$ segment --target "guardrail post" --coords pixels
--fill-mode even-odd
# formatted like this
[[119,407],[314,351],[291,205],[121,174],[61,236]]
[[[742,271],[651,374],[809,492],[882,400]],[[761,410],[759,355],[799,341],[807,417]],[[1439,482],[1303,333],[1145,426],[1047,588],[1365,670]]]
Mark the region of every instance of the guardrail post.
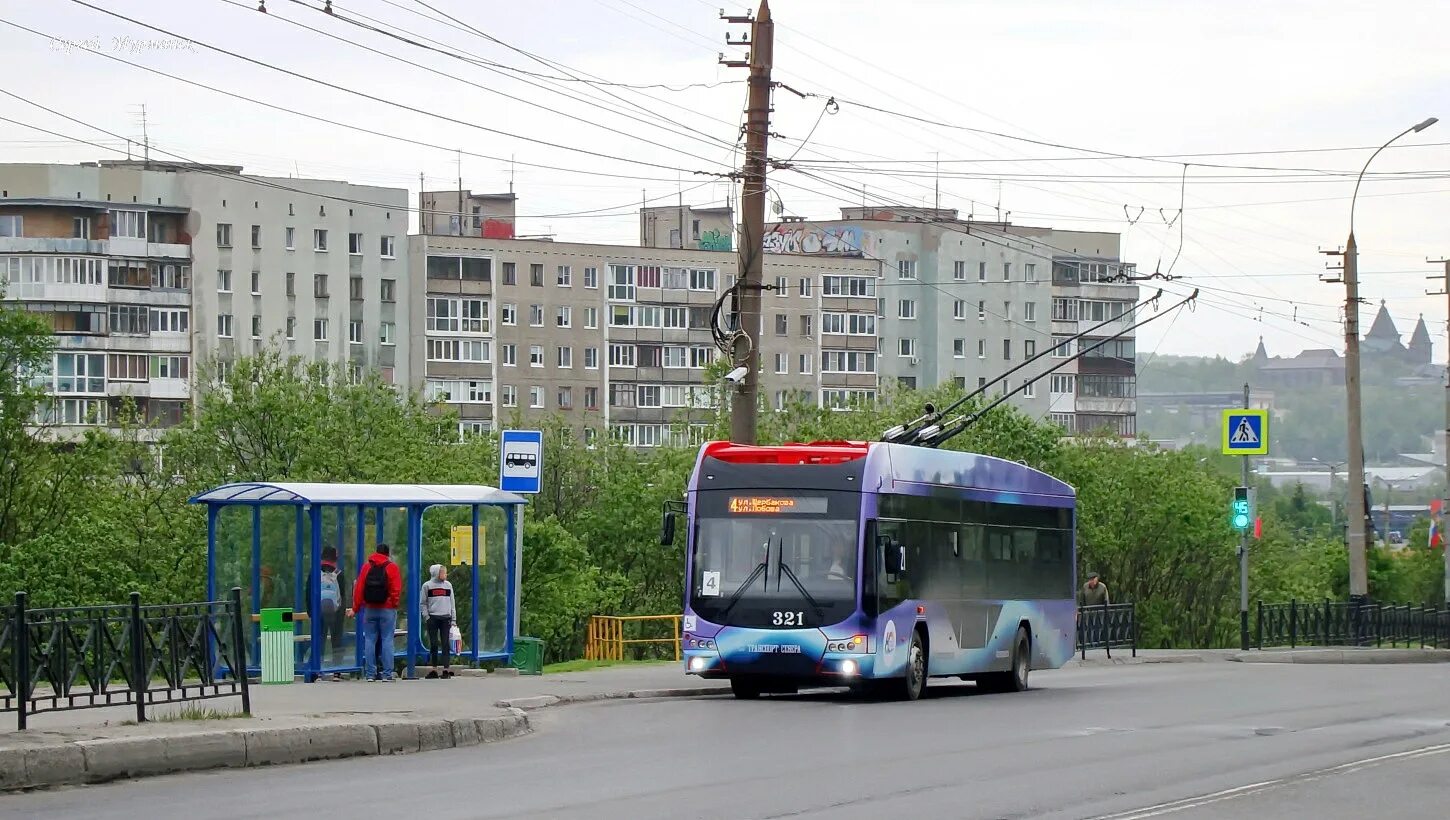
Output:
[[1261,598],[1257,603],[1256,621],[1255,630],[1255,648],[1263,650],[1263,633],[1264,605]]
[[1105,602],[1102,606],[1102,623],[1100,628],[1103,630],[1104,646],[1107,658],[1111,660],[1111,634],[1109,616],[1109,604]]
[[27,727],[27,713],[30,694],[30,665],[29,634],[27,612],[27,593],[20,591],[15,595],[14,626],[15,654],[13,660],[13,670],[16,687],[15,695],[17,702],[17,729],[24,731]]
[[249,677],[247,671],[241,588],[235,585],[231,590],[230,605],[232,618],[231,639],[233,643],[233,656],[230,663],[231,673],[240,686],[243,715],[251,716],[249,685]]
[[1131,602],[1129,611],[1130,615],[1130,624],[1132,645],[1131,650],[1131,656],[1136,659],[1136,652],[1138,647],[1139,629],[1136,619],[1136,604]]
[[146,722],[145,701],[149,680],[149,675],[145,667],[144,634],[145,627],[141,612],[140,596],[139,592],[131,592],[130,597],[130,610],[131,632],[130,649],[132,669],[131,680],[138,722]]
[[674,616],[673,621],[674,632],[675,662],[681,661],[682,655],[682,641],[681,616]]
[[1083,613],[1080,608],[1077,613],[1077,618],[1076,629],[1081,660],[1085,660],[1086,654],[1085,629],[1082,617]]
[[1290,606],[1289,640],[1291,649],[1297,648],[1297,617],[1298,611],[1296,599],[1291,599]]
[[1330,624],[1331,612],[1330,601],[1327,597],[1324,602],[1322,629],[1323,642],[1321,645],[1326,646],[1330,646]]

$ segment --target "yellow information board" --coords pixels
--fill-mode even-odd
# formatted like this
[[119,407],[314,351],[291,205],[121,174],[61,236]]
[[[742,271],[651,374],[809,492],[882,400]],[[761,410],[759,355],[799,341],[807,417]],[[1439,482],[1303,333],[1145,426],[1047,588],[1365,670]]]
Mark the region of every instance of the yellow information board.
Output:
[[[471,525],[454,525],[451,531],[450,552],[450,563],[454,566],[467,565],[471,563],[473,547],[473,529]],[[478,528],[479,566],[486,565],[486,528],[481,524]]]

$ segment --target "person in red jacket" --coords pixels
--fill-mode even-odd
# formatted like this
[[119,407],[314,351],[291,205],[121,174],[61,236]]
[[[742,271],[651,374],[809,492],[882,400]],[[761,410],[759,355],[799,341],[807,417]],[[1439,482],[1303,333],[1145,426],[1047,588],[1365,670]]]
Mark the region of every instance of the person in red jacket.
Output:
[[402,587],[400,570],[390,557],[390,547],[385,543],[378,543],[375,551],[364,564],[354,586],[353,607],[363,632],[364,648],[363,676],[367,681],[379,680],[390,681],[394,679],[394,635],[397,613],[401,598]]

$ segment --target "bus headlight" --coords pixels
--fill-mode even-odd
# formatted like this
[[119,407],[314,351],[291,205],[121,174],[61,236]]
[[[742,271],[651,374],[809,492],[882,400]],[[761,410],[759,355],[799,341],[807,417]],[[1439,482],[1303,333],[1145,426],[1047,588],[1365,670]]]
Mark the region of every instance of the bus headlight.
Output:
[[832,640],[827,642],[826,652],[844,654],[868,654],[867,639],[865,635],[857,635],[848,639]]
[[690,671],[697,672],[705,670],[708,664],[708,660],[703,657],[692,657],[689,664]]
[[842,661],[840,668],[841,674],[845,676],[853,676],[857,674],[858,670],[858,666],[856,661],[849,659]]

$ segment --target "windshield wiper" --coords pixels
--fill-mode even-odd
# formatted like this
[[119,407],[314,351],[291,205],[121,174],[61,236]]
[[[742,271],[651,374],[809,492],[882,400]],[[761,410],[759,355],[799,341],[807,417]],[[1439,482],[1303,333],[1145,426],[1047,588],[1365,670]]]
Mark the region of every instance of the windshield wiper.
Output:
[[814,610],[818,619],[823,617],[824,610],[820,603],[813,597],[799,580],[793,570],[782,561],[779,568],[788,575],[793,584]]
[[768,559],[756,566],[744,581],[730,597],[725,608],[719,615],[721,624],[727,623],[726,619],[733,608],[753,582],[767,569]]

